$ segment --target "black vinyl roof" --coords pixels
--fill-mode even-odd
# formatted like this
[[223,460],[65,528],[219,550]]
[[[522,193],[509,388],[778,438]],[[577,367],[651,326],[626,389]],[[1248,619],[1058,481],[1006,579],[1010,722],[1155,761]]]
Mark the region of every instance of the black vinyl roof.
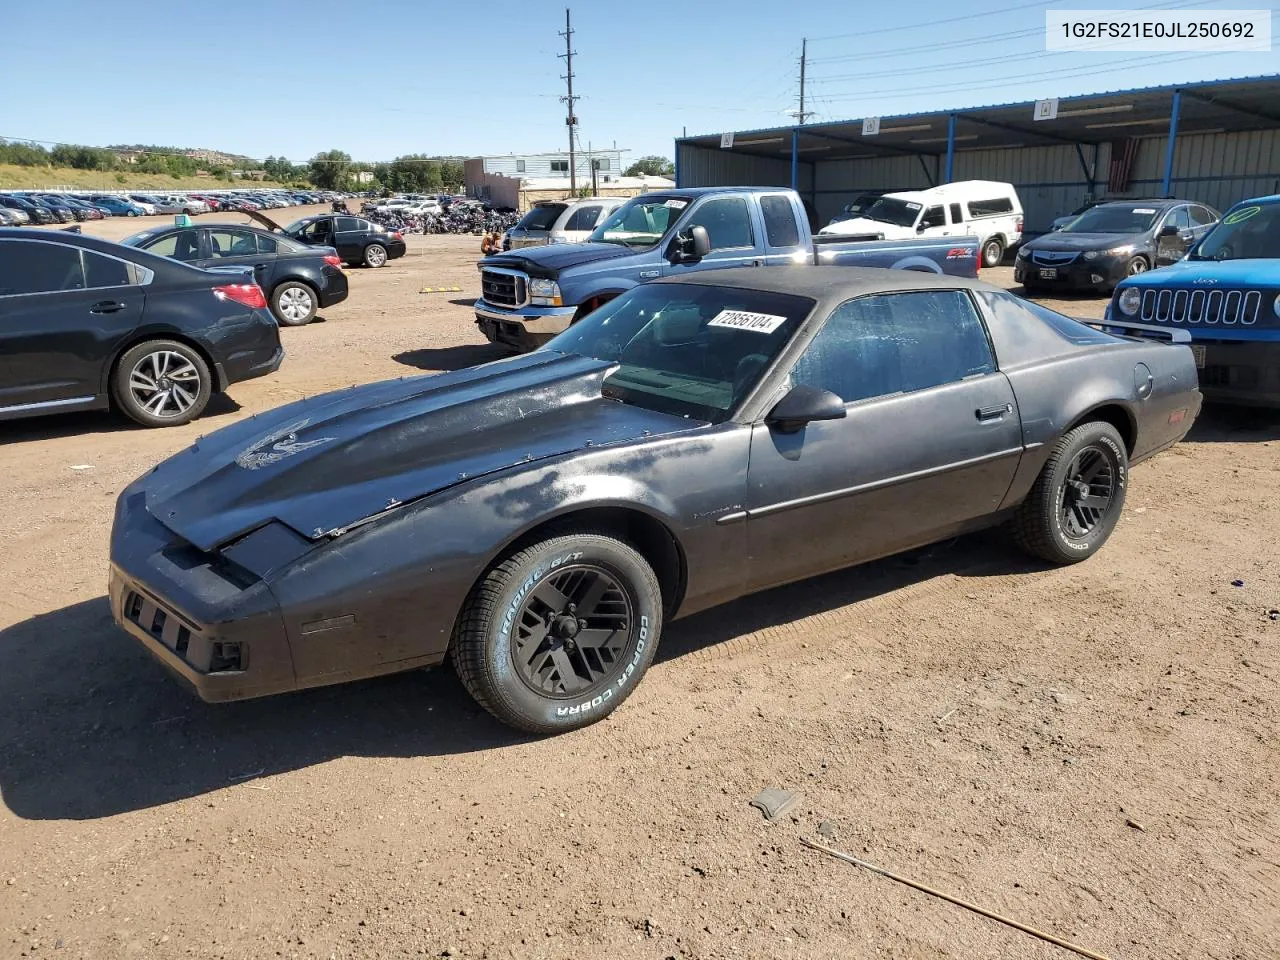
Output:
[[[1280,128],[1280,75],[1254,77],[1118,91],[1060,99],[1055,120],[1033,120],[1035,101],[881,117],[879,135],[863,137],[861,119],[735,132],[731,152],[780,159],[791,157],[793,129],[799,132],[799,157],[806,162],[868,158],[898,155],[935,155],[946,154],[949,116],[956,116],[956,150],[1063,144],[1089,145],[1130,137],[1168,134],[1175,91],[1181,91],[1178,135],[1274,129]],[[676,144],[721,150],[721,133],[681,138]]]

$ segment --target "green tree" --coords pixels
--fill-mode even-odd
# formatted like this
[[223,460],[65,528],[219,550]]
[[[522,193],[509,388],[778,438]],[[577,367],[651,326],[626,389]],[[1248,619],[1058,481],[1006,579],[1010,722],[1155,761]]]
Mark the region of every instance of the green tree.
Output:
[[655,176],[670,177],[674,175],[674,163],[666,158],[655,155],[651,155],[640,158],[624,171],[626,176]]
[[441,163],[441,176],[443,188],[452,193],[460,193],[465,181],[463,161],[452,159],[443,159]]
[[316,154],[310,161],[308,176],[311,182],[320,189],[335,190],[344,189],[347,185],[352,159],[349,154],[335,149]]

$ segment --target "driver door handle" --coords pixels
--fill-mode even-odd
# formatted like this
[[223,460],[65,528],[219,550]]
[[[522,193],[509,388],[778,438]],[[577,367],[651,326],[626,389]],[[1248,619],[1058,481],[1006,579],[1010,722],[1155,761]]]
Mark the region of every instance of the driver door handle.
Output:
[[1012,404],[1005,403],[979,408],[975,410],[975,416],[981,422],[993,421],[1002,419],[1008,413],[1012,412]]
[[103,300],[93,304],[90,309],[90,313],[95,314],[105,314],[118,312],[127,306],[126,302],[120,301]]

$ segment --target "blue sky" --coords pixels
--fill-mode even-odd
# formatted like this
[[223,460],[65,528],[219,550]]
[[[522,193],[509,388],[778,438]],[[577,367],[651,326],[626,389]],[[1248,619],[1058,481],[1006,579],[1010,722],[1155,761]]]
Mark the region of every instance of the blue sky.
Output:
[[[561,67],[564,2],[497,0],[471,4],[418,0],[280,2],[275,0],[223,0],[199,4],[169,0],[43,0],[8,4],[3,19],[8,44],[0,68],[0,136],[93,144],[144,143],[217,148],[260,158],[274,153],[300,162],[322,149],[339,148],[362,160],[381,160],[407,153],[466,155],[553,150],[566,145]],[[796,105],[800,38],[810,36],[809,105],[819,119],[858,118],[1280,71],[1279,54],[1045,53],[1045,9],[1108,7],[1099,0],[1018,3],[1014,0],[921,0],[903,5],[865,0],[811,0],[800,6],[751,0],[649,0],[632,4],[593,0],[573,7],[581,142],[670,155],[675,136],[786,124]],[[1135,0],[1130,8],[1236,9],[1266,6],[1249,0]]]

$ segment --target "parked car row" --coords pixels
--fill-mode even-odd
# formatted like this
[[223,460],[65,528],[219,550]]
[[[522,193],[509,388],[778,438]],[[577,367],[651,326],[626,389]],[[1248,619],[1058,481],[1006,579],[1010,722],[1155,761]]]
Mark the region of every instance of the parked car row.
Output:
[[190,193],[112,193],[90,192],[17,191],[0,193],[0,226],[22,226],[82,222],[116,216],[174,215],[179,214],[195,215],[220,210],[251,211],[321,203],[344,198],[350,195],[327,191],[300,191],[275,189]]

